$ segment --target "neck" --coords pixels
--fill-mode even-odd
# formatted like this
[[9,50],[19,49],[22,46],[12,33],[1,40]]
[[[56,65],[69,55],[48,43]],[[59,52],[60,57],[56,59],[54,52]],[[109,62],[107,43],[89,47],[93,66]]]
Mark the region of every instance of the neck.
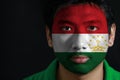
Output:
[[95,69],[90,72],[86,74],[75,74],[71,72],[66,69],[60,64],[59,63],[59,67],[57,75],[57,80],[103,80],[103,62],[101,62]]

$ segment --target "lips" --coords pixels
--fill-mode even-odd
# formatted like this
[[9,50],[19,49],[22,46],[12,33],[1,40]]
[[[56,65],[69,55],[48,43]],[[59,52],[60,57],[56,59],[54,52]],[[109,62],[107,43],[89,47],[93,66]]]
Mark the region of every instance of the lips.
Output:
[[75,63],[80,64],[86,63],[89,59],[87,56],[83,55],[75,55],[77,56],[73,56],[71,59],[71,61]]

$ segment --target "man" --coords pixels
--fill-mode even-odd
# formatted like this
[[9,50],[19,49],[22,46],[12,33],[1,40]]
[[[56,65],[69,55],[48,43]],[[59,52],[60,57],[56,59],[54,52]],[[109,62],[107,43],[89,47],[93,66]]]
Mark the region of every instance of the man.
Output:
[[119,72],[115,70],[111,67],[109,65],[105,59],[106,54],[109,47],[113,46],[115,37],[116,26],[111,12],[109,8],[106,4],[105,0],[59,0],[61,1],[55,0],[50,0],[49,4],[47,6],[45,14],[47,26],[46,29],[46,34],[48,42],[48,45],[52,48],[53,48],[56,58],[48,67],[46,70],[40,72],[33,75],[29,77],[25,78],[25,80],[120,80],[120,72]]

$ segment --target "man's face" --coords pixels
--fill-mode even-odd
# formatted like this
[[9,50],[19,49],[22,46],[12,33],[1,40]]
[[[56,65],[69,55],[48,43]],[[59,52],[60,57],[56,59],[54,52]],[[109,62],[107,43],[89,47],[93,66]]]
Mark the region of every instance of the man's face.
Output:
[[107,24],[106,17],[104,13],[99,7],[95,5],[85,4],[79,4],[75,5],[71,5],[64,7],[60,8],[56,13],[54,20],[52,31],[53,48],[56,56],[59,61],[65,68],[74,73],[83,73],[81,74],[87,73],[94,69],[97,66],[104,60],[108,47],[108,29]]

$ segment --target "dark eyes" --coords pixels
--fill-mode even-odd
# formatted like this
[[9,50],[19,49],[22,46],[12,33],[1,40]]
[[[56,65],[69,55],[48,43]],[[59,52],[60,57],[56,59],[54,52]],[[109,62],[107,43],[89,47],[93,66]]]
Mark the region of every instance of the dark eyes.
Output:
[[62,31],[71,31],[73,29],[69,26],[63,26],[62,29]]
[[86,29],[90,31],[94,31],[98,30],[98,27],[94,26],[90,26]]
[[[93,31],[93,32],[98,30],[98,27],[96,26],[89,26],[88,28],[87,26],[87,31]],[[72,27],[68,26],[62,26],[61,30],[64,31],[72,31]]]

